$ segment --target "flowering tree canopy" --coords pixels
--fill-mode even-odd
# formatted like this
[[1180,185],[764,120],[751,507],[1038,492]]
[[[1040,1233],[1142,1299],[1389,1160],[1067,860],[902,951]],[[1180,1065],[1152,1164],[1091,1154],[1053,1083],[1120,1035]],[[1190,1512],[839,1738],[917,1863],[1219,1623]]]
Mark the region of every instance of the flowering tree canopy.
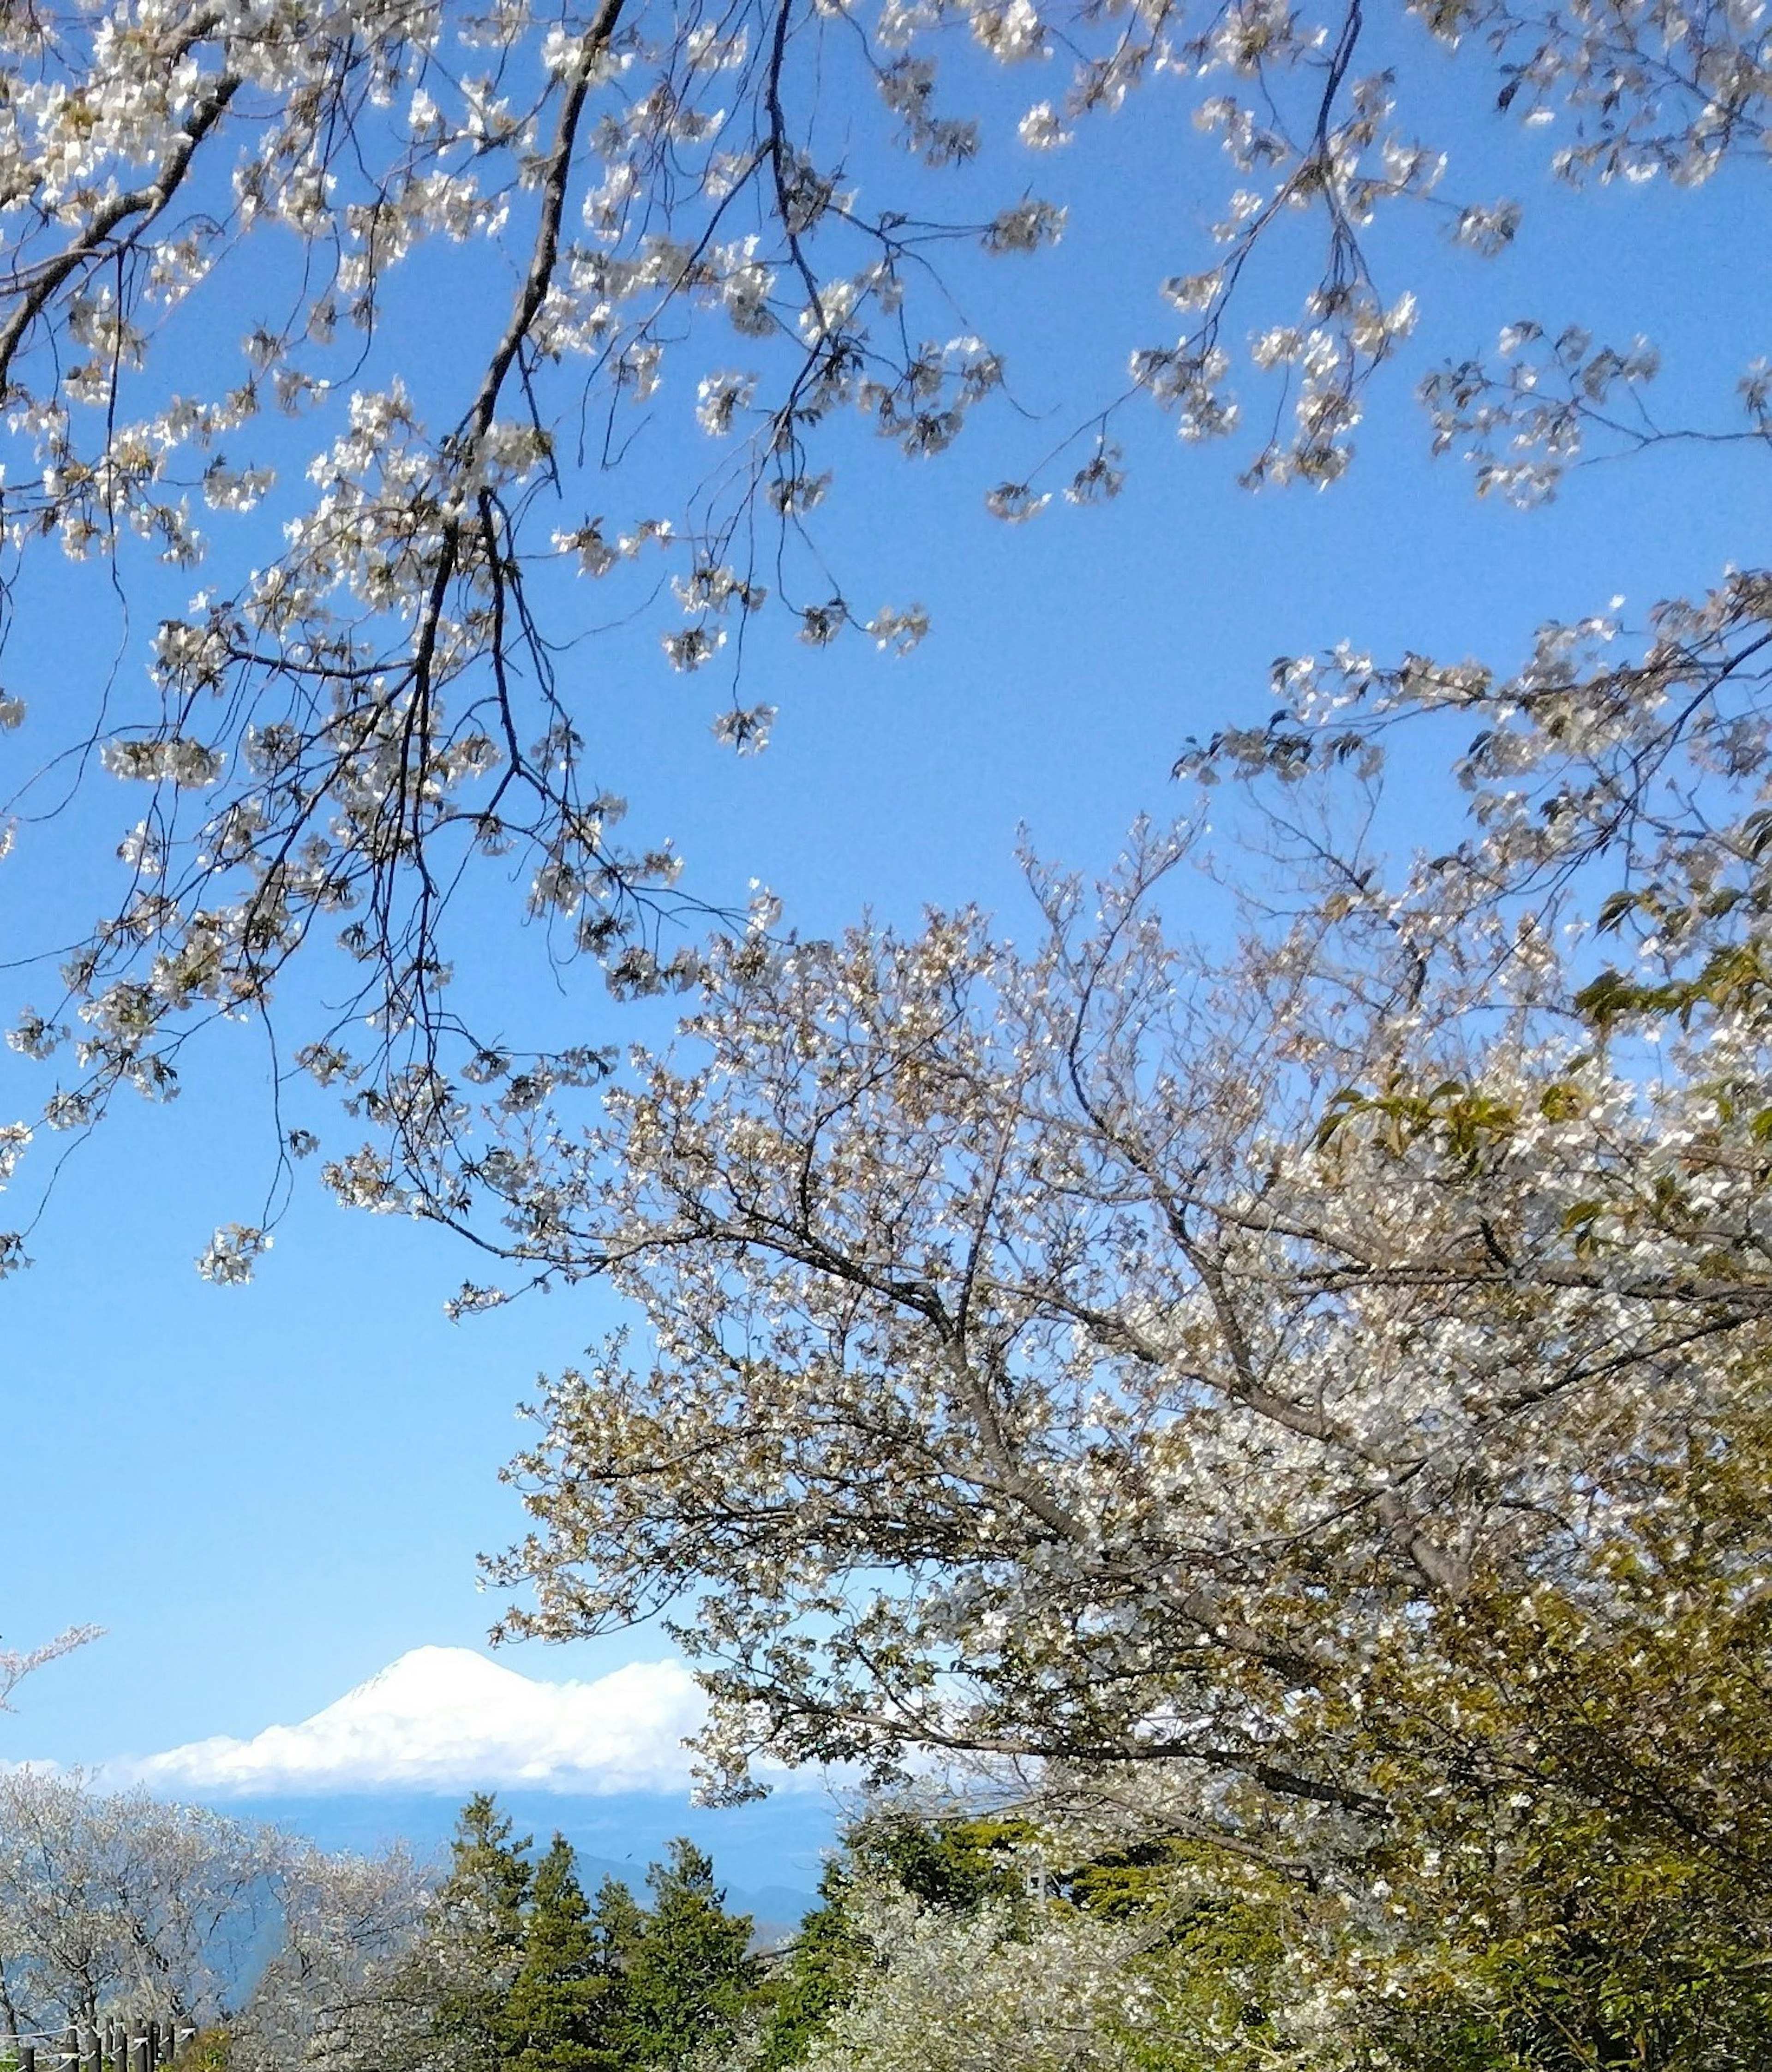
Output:
[[[713,1786],[742,1794],[755,1758],[853,1761],[885,1780],[938,1753],[1033,1774],[1048,1811],[1220,1850],[1304,1892],[1361,1873],[1374,1935],[1395,1906],[1482,1947],[1503,1885],[1532,1936],[1642,1905],[1648,1948],[1676,1905],[1751,1950],[1768,1879],[1766,1592],[1772,756],[1772,574],[1745,565],[1702,594],[1543,628],[1523,667],[1342,650],[1277,665],[1272,719],[1190,744],[1179,767],[1256,834],[1143,829],[1099,889],[1030,864],[1038,927],[1023,945],[969,911],[819,943],[784,938],[767,899],[695,952],[668,829],[628,845],[607,776],[610,699],[582,664],[593,631],[645,623],[670,666],[719,684],[717,731],[739,750],[768,735],[745,664],[777,619],[808,643],[914,644],[926,615],[833,550],[841,504],[884,458],[991,453],[972,488],[1005,521],[1112,497],[1153,403],[1190,443],[1223,442],[1251,487],[1334,483],[1388,367],[1434,319],[1428,282],[1388,281],[1386,239],[1413,215],[1478,256],[1508,245],[1519,205],[1457,189],[1448,104],[1527,125],[1522,165],[1586,182],[1698,181],[1762,159],[1771,68],[1756,7],[1445,0],[1369,20],[1362,0],[1206,7],[927,0],[426,4],[418,0],[23,0],[0,21],[3,584],[10,816],[90,832],[89,771],[128,785],[115,894],[53,951],[10,1042],[58,1075],[40,1120],[78,1132],[125,1086],[163,1098],[205,1022],[278,1013],[279,1069],[339,1090],[365,1137],[323,1168],[343,1200],[456,1224],[510,1263],[459,1308],[502,1300],[507,1282],[606,1275],[639,1305],[646,1338],[548,1386],[522,1482],[535,1527],[504,1572],[531,1590],[512,1626],[568,1637],[664,1612],[707,1677]],[[1067,142],[1153,95],[1178,96],[1177,182],[1203,221],[1147,262],[1170,310],[1038,430],[960,437],[1017,379],[984,315],[1067,225]],[[1543,310],[1425,374],[1429,440],[1505,501],[1542,503],[1580,458],[1772,437],[1772,374],[1751,361],[1712,416],[1656,415],[1653,343],[1595,338]],[[450,979],[514,868],[549,954],[600,960],[617,992],[690,991],[681,1042],[621,1074],[594,1037],[548,1051],[479,1026]],[[117,601],[117,667],[86,699],[27,680],[51,619],[85,596]],[[1412,774],[1451,771],[1432,850],[1383,789],[1400,739]],[[1174,909],[1197,862],[1236,909],[1190,937]],[[243,1280],[267,1238],[257,1223],[219,1232],[204,1271]],[[4,1181],[38,1118],[0,1128]]]
[[[1249,483],[1330,483],[1346,467],[1371,379],[1418,318],[1412,291],[1379,292],[1373,243],[1408,204],[1478,254],[1508,243],[1519,205],[1458,192],[1431,116],[1444,52],[1473,109],[1540,124],[1566,180],[1700,179],[1763,143],[1768,80],[1756,10],[1440,0],[1379,21],[1355,0],[1204,7],[929,0],[27,0],[0,22],[0,401],[4,401],[3,595],[14,678],[0,705],[17,764],[4,793],[22,825],[56,816],[96,765],[129,783],[115,898],[48,956],[10,1040],[57,1068],[43,1120],[79,1130],[125,1084],[167,1096],[191,1030],[216,1017],[265,1014],[298,959],[346,959],[347,1005],[289,1008],[279,1065],[343,1089],[374,1139],[328,1175],[347,1199],[469,1218],[463,1082],[523,1108],[602,1070],[594,1049],[519,1056],[452,1005],[450,903],[498,857],[516,859],[552,953],[594,952],[629,991],[689,975],[664,927],[686,896],[664,833],[627,846],[605,777],[606,695],[565,652],[596,624],[653,615],[670,664],[722,679],[719,732],[741,750],[762,744],[771,709],[746,698],[745,628],[776,611],[815,647],[857,634],[894,649],[919,637],[925,615],[820,552],[820,520],[870,465],[857,426],[913,457],[939,454],[1004,386],[1004,358],[951,308],[1007,292],[995,258],[1036,252],[1063,230],[1066,141],[1139,94],[1174,96],[1205,142],[1177,142],[1177,179],[1211,227],[1153,256],[1166,324],[1114,343],[1119,374],[1041,429],[1011,478],[973,485],[1005,519],[1115,495],[1138,409],[1154,400],[1187,440],[1228,439]],[[1643,405],[1655,352],[1546,324],[1515,326],[1490,363],[1450,359],[1424,386],[1436,444],[1469,455],[1484,491],[1541,500],[1574,455],[1682,434],[1763,438],[1767,378],[1745,368],[1737,419],[1664,426]],[[121,606],[114,680],[89,697],[29,680],[39,619],[87,594]],[[1748,578],[1692,610],[1682,668],[1738,684],[1759,592]],[[242,1279],[265,1238],[256,1224],[220,1232],[204,1270]],[[0,1133],[0,1170],[10,1171],[30,1130]]]
[[[1095,888],[1030,865],[1038,927],[1018,947],[972,912],[784,944],[759,927],[714,947],[675,1049],[638,1060],[596,1130],[503,1145],[511,1246],[542,1272],[606,1272],[640,1306],[649,1338],[547,1386],[540,1442],[516,1466],[536,1527],[501,1572],[533,1590],[512,1628],[564,1636],[664,1610],[716,1701],[702,1749],[713,1789],[742,1794],[755,1758],[855,1762],[882,1781],[939,1758],[981,1766],[1073,1832],[1204,1848],[1322,1901],[1335,2003],[1418,2027],[1419,2062],[1568,2063],[1681,2063],[1694,2036],[1763,2036],[1767,1783],[1768,1274],[1767,735],[1751,580],[1667,612],[1642,644],[1608,622],[1549,634],[1519,677],[1340,656],[1278,669],[1274,720],[1190,749],[1182,767],[1250,837],[1140,829],[1116,876]],[[1403,730],[1414,791],[1449,723],[1457,743],[1444,849],[1410,852],[1384,780]],[[1186,901],[1208,932],[1196,940],[1159,910]]]
[[[310,2001],[335,1988],[348,1956],[359,1968],[409,1934],[422,1885],[399,1852],[372,1860],[330,1856],[277,1831],[209,1811],[158,1801],[140,1791],[104,1791],[81,1774],[20,1768],[0,1775],[0,2033],[14,2060],[21,2044],[46,2043],[121,2011],[139,2018],[150,2006],[183,2029],[225,2017],[272,1955],[272,1973],[257,1988],[261,2006],[288,2002],[293,1978],[306,1980]],[[242,2053],[243,2063],[287,2064],[287,2054]]]
[[[588,1631],[693,1597],[682,1633],[727,1704],[717,1753],[742,1775],[745,1737],[779,1755],[884,1761],[915,1746],[1235,1774],[1281,1795],[1367,1815],[1385,1796],[1355,1757],[1374,1681],[1486,1604],[1540,1630],[1542,1589],[1575,1618],[1625,1617],[1647,1536],[1671,1535],[1655,1563],[1699,1558],[1691,1507],[1723,1502],[1723,1464],[1751,1439],[1770,1296],[1758,1252],[1771,1097],[1752,985],[1671,1030],[1653,1078],[1615,1023],[1615,985],[1589,985],[1585,1016],[1548,912],[1495,904],[1482,877],[1422,865],[1408,889],[1346,859],[1304,912],[1217,968],[1161,926],[1150,902],[1181,851],[1147,836],[1100,898],[1036,874],[1047,933],[1031,953],[995,940],[976,916],[940,917],[911,940],[861,930],[839,943],[775,948],[757,935],[715,954],[684,1049],[611,1098],[606,1127],[508,1162],[529,1256],[606,1272],[643,1307],[657,1354],[564,1377],[543,1404],[546,1443],[521,1466],[543,1530],[514,1563],[541,1592],[526,1630]],[[1742,1577],[1714,1548],[1720,1618]]]

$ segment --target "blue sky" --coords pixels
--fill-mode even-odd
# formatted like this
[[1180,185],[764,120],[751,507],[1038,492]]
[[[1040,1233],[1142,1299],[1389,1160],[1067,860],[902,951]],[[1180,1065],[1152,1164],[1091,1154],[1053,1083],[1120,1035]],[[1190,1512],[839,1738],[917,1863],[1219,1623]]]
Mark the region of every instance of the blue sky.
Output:
[[[1132,479],[1117,504],[1009,529],[984,516],[981,493],[1011,465],[1022,429],[999,418],[932,469],[878,468],[879,504],[838,510],[837,545],[868,569],[867,594],[927,604],[935,631],[914,656],[887,661],[857,643],[818,656],[782,643],[759,658],[782,717],[767,754],[740,762],[709,735],[715,687],[669,675],[648,638],[611,647],[619,694],[606,701],[610,781],[630,795],[636,828],[674,835],[698,890],[730,897],[758,877],[784,897],[788,924],[820,932],[860,915],[912,923],[924,903],[976,899],[1017,922],[1016,832],[1081,869],[1105,865],[1132,818],[1178,805],[1167,771],[1186,735],[1264,714],[1269,661],[1347,636],[1375,651],[1517,656],[1538,621],[1700,586],[1764,539],[1772,505],[1758,454],[1661,454],[1577,475],[1554,507],[1528,516],[1478,504],[1453,462],[1433,463],[1409,388],[1430,359],[1477,347],[1523,312],[1663,345],[1668,397],[1689,391],[1725,410],[1739,366],[1772,339],[1756,190],[1733,178],[1702,192],[1562,196],[1530,171],[1534,148],[1497,122],[1459,121],[1453,138],[1476,192],[1521,191],[1528,212],[1518,249],[1486,266],[1408,233],[1392,253],[1395,283],[1424,290],[1421,338],[1375,400],[1352,475],[1330,493],[1248,495],[1234,487],[1235,452],[1182,449],[1153,411],[1130,421]],[[262,1055],[252,1036],[226,1034],[171,1109],[125,1108],[70,1163],[33,1248],[35,1270],[0,1286],[0,1444],[6,1522],[0,1631],[14,1645],[89,1619],[108,1637],[31,1683],[0,1728],[0,1757],[99,1762],[301,1720],[415,1646],[480,1645],[498,1604],[477,1591],[474,1556],[515,1536],[520,1519],[495,1474],[520,1441],[516,1400],[619,1318],[594,1287],[452,1326],[441,1305],[473,1263],[437,1231],[347,1215],[311,1190],[299,1192],[256,1286],[223,1291],[199,1281],[191,1263],[217,1223],[253,1214],[267,1155]],[[1177,228],[1203,212],[1198,142],[1174,138],[1155,103],[1088,135],[1060,175],[1073,218],[1058,252],[967,282],[991,306],[1031,408],[1059,409],[1066,383],[1108,379],[1133,336],[1162,333],[1151,284],[1181,262]],[[0,937],[10,952],[102,878],[71,835],[125,820],[117,793],[101,790],[0,871]],[[85,571],[65,574],[10,672],[21,690],[52,669],[79,683],[102,668],[109,635],[84,630]],[[547,997],[528,944],[487,945],[485,973],[535,1010],[606,1041],[628,1030],[586,972],[566,997]],[[648,1632],[509,1660],[531,1677],[593,1679],[669,1650]],[[35,1105],[34,1067],[0,1061],[0,1119]],[[32,754],[30,730],[0,754]]]

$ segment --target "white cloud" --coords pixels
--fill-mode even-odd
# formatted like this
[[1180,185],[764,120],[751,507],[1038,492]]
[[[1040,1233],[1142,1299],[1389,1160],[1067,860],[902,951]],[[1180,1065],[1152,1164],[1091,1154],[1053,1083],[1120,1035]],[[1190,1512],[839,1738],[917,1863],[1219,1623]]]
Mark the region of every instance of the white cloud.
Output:
[[553,1684],[528,1678],[466,1648],[419,1647],[299,1725],[273,1726],[249,1739],[216,1737],[107,1767],[157,1790],[211,1794],[337,1792],[388,1787],[445,1790],[524,1787],[598,1794],[642,1790],[685,1791],[689,1785],[689,1758],[680,1743],[701,1723],[705,1703],[687,1668],[674,1659],[630,1664],[593,1681]]

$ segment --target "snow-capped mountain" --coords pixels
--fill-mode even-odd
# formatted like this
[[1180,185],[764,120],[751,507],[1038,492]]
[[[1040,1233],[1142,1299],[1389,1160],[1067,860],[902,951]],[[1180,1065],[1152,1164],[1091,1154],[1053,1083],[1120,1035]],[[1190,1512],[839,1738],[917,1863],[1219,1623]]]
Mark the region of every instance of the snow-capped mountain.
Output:
[[292,1725],[273,1725],[248,1739],[216,1736],[119,1766],[154,1790],[203,1795],[350,1791],[391,1786],[430,1792],[522,1786],[590,1794],[688,1790],[689,1761],[680,1743],[701,1718],[701,1698],[686,1667],[675,1660],[631,1663],[592,1681],[546,1682],[524,1675],[466,1647],[417,1647],[311,1716]]
[[786,1787],[763,1803],[721,1811],[693,1808],[685,1737],[700,1723],[703,1701],[686,1667],[673,1659],[630,1664],[593,1680],[551,1682],[525,1675],[467,1647],[418,1646],[306,1719],[245,1737],[216,1737],[105,1766],[104,1782],[141,1783],[159,1795],[213,1805],[239,1817],[265,1819],[333,1848],[367,1850],[401,1840],[421,1856],[440,1857],[461,1802],[471,1790],[495,1790],[520,1832],[532,1833],[541,1846],[557,1830],[575,1845],[587,1878],[614,1871],[639,1887],[648,1862],[664,1857],[671,1836],[687,1833],[711,1852],[734,1905],[775,1930],[804,1911],[837,1825],[835,1804],[811,1775],[783,1780]]

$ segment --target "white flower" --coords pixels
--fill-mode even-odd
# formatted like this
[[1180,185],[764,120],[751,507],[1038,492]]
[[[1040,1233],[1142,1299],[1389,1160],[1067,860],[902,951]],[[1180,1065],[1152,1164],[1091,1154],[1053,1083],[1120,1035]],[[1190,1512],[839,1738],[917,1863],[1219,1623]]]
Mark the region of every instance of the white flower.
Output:
[[767,746],[778,710],[773,705],[761,704],[748,708],[733,707],[720,713],[711,724],[716,738],[742,754],[759,753]]
[[1030,0],[1009,0],[1006,6],[989,5],[973,8],[972,20],[974,35],[989,53],[1001,62],[1017,64],[1043,56],[1045,29]]
[[712,658],[726,644],[726,635],[723,629],[701,624],[676,632],[667,632],[660,637],[672,668],[685,673],[695,671]]
[[722,372],[704,377],[698,384],[697,417],[703,430],[713,436],[725,435],[731,431],[735,413],[750,408],[756,388],[755,376]]
[[985,232],[983,241],[986,249],[997,253],[1034,251],[1043,245],[1057,243],[1062,236],[1067,210],[1042,200],[1031,199],[1001,212]]
[[253,1279],[257,1260],[272,1247],[272,1235],[260,1227],[232,1223],[216,1230],[210,1244],[196,1263],[201,1276],[221,1286],[245,1285]]
[[1071,141],[1071,133],[1065,129],[1050,103],[1042,101],[1030,108],[1018,123],[1018,134],[1021,142],[1030,149],[1045,150],[1060,147]]
[[1036,493],[1026,483],[1003,483],[986,495],[986,506],[993,516],[1008,523],[1023,523],[1044,510],[1050,501],[1050,492]]

